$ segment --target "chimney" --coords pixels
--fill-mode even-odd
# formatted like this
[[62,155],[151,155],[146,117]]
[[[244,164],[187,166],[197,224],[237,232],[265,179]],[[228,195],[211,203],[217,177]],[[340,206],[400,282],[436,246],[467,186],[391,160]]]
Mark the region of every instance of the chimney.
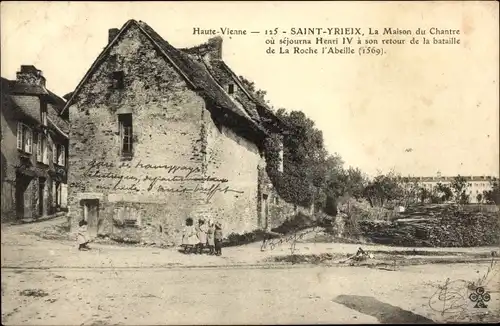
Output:
[[117,28],[113,28],[108,30],[108,44],[111,43],[112,40],[118,35],[119,31],[119,29]]
[[208,41],[209,51],[211,59],[218,59],[218,60],[222,59],[222,41],[223,41],[222,37],[218,36],[211,38]]
[[43,75],[42,71],[36,68],[35,66],[31,65],[21,65],[21,67],[20,71],[16,73],[16,80],[18,83],[23,84],[36,85],[45,87],[46,84],[46,80]]

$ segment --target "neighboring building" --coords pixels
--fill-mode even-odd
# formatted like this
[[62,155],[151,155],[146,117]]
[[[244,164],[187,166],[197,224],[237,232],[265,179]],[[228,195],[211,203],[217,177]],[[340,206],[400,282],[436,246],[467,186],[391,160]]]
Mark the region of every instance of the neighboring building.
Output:
[[[145,23],[130,20],[120,29],[109,29],[108,44],[92,65],[75,90],[67,95],[68,101],[62,114],[69,112],[71,123],[69,154],[70,175],[69,213],[73,227],[80,218],[88,220],[91,234],[126,234],[141,240],[160,238],[178,242],[187,217],[214,219],[222,222],[225,234],[269,228],[278,222],[272,217],[271,205],[280,205],[272,186],[265,175],[264,142],[272,134],[279,134],[282,127],[281,122],[266,105],[255,99],[243,86],[237,77],[221,60],[221,38],[211,39],[207,44],[194,48],[181,50],[174,48]],[[281,201],[281,205],[292,206]]]
[[12,81],[1,78],[1,117],[2,137],[1,144],[2,162],[2,221],[11,219],[36,218],[53,214],[66,208],[67,194],[67,156],[69,125],[67,121],[67,114],[60,115],[65,104],[64,100],[53,93],[46,88],[46,81],[41,71],[30,65],[23,65],[17,75],[16,80]]
[[[491,176],[463,176],[467,181],[467,188],[466,192],[469,196],[470,203],[478,203],[478,194],[482,194],[480,195],[483,196],[484,191],[492,190],[492,183],[499,180],[498,178]],[[452,182],[455,177],[442,176],[438,176],[432,177],[409,177],[404,179],[410,183],[415,183],[431,192],[434,191],[439,183],[450,187]]]

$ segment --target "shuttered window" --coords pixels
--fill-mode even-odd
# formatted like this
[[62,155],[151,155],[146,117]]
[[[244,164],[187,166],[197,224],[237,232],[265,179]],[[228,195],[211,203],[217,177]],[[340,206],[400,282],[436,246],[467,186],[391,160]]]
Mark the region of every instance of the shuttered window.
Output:
[[63,145],[59,145],[58,148],[58,164],[61,166],[65,166],[65,146]]
[[37,155],[37,161],[39,162],[43,162],[43,154],[42,156],[43,150],[43,136],[41,133],[37,133],[37,152],[36,157]]
[[58,164],[58,145],[55,143],[53,143],[52,148],[52,159],[53,163]]
[[126,158],[132,157],[133,142],[132,123],[132,114],[119,114],[119,127],[120,131],[121,151],[121,157]]
[[22,123],[18,122],[17,127],[17,149],[22,150],[24,150],[23,141],[23,129],[24,125]]
[[32,153],[32,149],[33,137],[31,129],[26,125],[22,123],[19,122],[17,126],[17,149],[18,149],[30,154]]

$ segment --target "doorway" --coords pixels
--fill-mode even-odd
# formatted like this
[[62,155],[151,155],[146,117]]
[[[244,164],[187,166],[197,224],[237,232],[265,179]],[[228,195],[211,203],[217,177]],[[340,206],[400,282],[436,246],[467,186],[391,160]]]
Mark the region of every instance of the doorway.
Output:
[[39,178],[38,191],[38,216],[40,217],[44,215],[45,206],[44,203],[45,199],[44,196],[44,192],[45,188],[46,180],[45,178]]
[[61,206],[61,183],[57,181],[56,181],[54,189],[54,194],[55,206],[56,210],[59,210]]
[[83,219],[87,222],[88,233],[91,238],[96,238],[98,230],[99,212],[99,199],[86,199],[81,201]]
[[16,173],[15,195],[16,203],[16,214],[19,219],[28,218],[32,218],[33,213],[32,210],[32,195],[30,185],[33,177],[25,175],[21,173]]

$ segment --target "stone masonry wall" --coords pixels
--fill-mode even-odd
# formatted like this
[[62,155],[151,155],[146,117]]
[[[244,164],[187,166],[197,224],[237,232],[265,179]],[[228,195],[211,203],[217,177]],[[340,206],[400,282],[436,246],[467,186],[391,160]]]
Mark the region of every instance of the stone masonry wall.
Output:
[[258,196],[258,166],[261,158],[257,146],[251,142],[237,135],[229,129],[223,126],[217,126],[211,119],[206,119],[207,127],[207,175],[215,175],[226,180],[219,185],[224,191],[216,194],[204,205],[205,215],[209,218],[222,221],[224,234],[249,232],[259,228],[257,204]]
[[[248,144],[237,145],[234,139],[223,140],[225,136],[207,136],[208,128],[213,123],[206,109],[204,100],[190,89],[174,68],[159,54],[152,43],[133,25],[113,47],[107,60],[101,64],[85,84],[70,110],[71,129],[69,155],[69,185],[68,206],[73,229],[83,214],[83,199],[99,199],[99,220],[96,224],[96,234],[117,234],[126,233],[138,241],[149,242],[179,242],[186,217],[217,217],[230,228],[241,229],[249,228],[255,219],[257,181],[254,149]],[[133,123],[134,155],[130,161],[121,161],[119,153],[118,112],[132,111]],[[124,89],[112,89],[112,72],[118,70],[124,71]],[[212,139],[219,139],[211,148],[213,155],[207,155],[208,144]],[[245,162],[242,173],[235,171]],[[240,221],[233,224],[232,219]]]
[[[187,84],[156,50],[153,45],[134,25],[127,31],[113,48],[107,60],[100,65],[84,86],[70,112],[71,130],[69,160],[69,202],[70,212],[74,226],[81,215],[82,208],[80,200],[84,198],[91,199],[94,193],[101,199],[99,216],[102,221],[98,232],[111,233],[113,224],[120,225],[123,215],[117,214],[119,206],[137,207],[138,202],[144,207],[132,211],[132,218],[136,218],[141,212],[142,225],[152,225],[163,233],[171,236],[183,226],[185,217],[189,216],[197,198],[202,197],[200,193],[189,193],[184,189],[197,187],[197,182],[179,180],[201,174],[202,150],[201,119],[205,102],[194,92],[188,89]],[[131,161],[122,161],[119,154],[120,146],[118,118],[117,112],[132,111],[133,123],[134,156]],[[114,71],[124,71],[124,89],[112,89],[112,75]],[[146,209],[149,204],[153,209]]]

